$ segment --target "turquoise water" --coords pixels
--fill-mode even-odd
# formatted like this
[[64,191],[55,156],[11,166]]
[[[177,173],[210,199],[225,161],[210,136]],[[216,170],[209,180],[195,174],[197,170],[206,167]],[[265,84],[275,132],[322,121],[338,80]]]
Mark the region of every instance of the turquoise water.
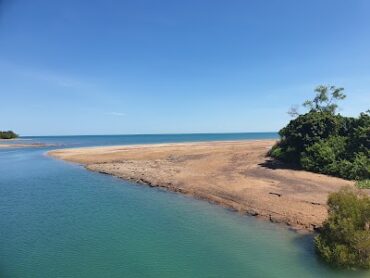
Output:
[[[0,277],[285,277],[366,277],[368,273],[336,271],[327,267],[316,259],[312,246],[312,237],[299,235],[283,227],[232,212],[211,204],[180,195],[126,182],[113,177],[87,171],[80,166],[53,159],[44,155],[48,148],[40,149],[0,150]],[[274,138],[275,134],[243,134],[238,134],[236,138],[231,135],[169,135],[132,137],[122,136],[43,137],[32,140],[59,144],[66,147],[113,144],[123,144],[242,139],[254,139],[259,137]]]
[[278,139],[278,134],[274,132],[264,132],[262,133],[240,133],[216,134],[218,133],[210,134],[160,134],[138,135],[100,135],[78,136],[65,136],[23,137],[26,139],[32,139],[39,142],[59,145],[62,147],[66,146],[67,147],[93,146],[104,145],[137,144],[160,143],[192,142],[209,141],[236,140],[266,139]]

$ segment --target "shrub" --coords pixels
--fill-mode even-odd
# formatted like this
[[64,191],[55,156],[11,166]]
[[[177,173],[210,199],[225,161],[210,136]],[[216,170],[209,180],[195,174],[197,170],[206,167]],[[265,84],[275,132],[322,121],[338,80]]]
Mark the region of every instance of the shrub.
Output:
[[296,151],[293,147],[287,146],[287,147],[282,145],[282,143],[280,142],[273,146],[269,153],[269,155],[282,161],[289,162],[294,162],[296,159]]
[[315,244],[317,251],[325,261],[333,265],[341,267],[351,267],[370,268],[370,199],[367,195],[362,195],[350,188],[346,188],[334,193],[330,194],[328,201],[329,211],[328,219],[324,222],[323,227],[320,233],[315,239]]
[[346,138],[341,136],[332,136],[326,140],[322,140],[306,148],[306,149],[301,155],[300,163],[304,169],[316,172],[327,174],[335,174],[337,171],[337,162],[341,157],[345,150],[346,144]]
[[332,114],[325,112],[310,112],[299,116],[293,120],[285,127],[278,132],[281,137],[281,146],[283,151],[287,152],[290,147],[290,153],[289,157],[294,160],[289,162],[299,162],[301,154],[306,148],[331,136],[338,134],[339,126],[339,120]]
[[334,101],[344,99],[343,88],[320,86],[314,91],[317,93],[315,98],[310,101],[306,101],[304,106],[311,108],[309,112],[301,115],[295,110],[291,115],[298,116],[289,122],[288,125],[279,131],[281,139],[278,144],[273,147],[270,153],[271,156],[282,161],[296,164],[307,170],[336,176],[348,179],[362,180],[370,178],[370,112],[362,113],[358,118],[348,117],[344,117],[339,114],[335,114],[337,106]]
[[302,154],[300,161],[301,164],[304,169],[316,172],[323,173],[328,173],[330,165],[334,164],[336,160],[335,153],[332,147],[324,141],[322,141],[311,146],[306,149]]
[[370,179],[366,179],[366,180],[357,181],[356,184],[357,188],[362,189],[370,189]]
[[354,158],[356,153],[361,152],[370,157],[370,115],[367,113],[361,113],[359,118],[354,120],[350,129],[352,132],[347,133],[348,139],[347,155],[349,159]]
[[332,137],[325,141],[321,141],[307,148],[302,154],[300,162],[303,168],[310,171],[342,177],[348,179],[358,180],[370,178],[370,158],[366,155],[362,153],[356,153],[355,158],[351,161],[345,159],[341,159],[345,154],[346,141],[344,137]]
[[347,175],[349,179],[356,179],[354,180],[366,179],[370,178],[370,157],[362,153],[358,153],[353,161],[350,173]]

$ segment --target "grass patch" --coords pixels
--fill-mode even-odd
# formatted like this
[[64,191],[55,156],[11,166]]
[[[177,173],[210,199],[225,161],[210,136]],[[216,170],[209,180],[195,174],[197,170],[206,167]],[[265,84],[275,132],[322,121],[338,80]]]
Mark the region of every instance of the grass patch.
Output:
[[370,179],[366,179],[366,180],[357,181],[356,183],[356,187],[360,189],[370,189]]

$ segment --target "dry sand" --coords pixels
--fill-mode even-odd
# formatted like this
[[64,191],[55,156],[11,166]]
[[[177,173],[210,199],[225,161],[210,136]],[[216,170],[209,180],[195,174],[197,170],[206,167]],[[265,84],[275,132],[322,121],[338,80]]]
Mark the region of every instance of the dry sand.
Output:
[[48,153],[54,157],[84,165],[87,169],[116,176],[127,180],[131,180],[154,187],[162,187],[172,191],[179,192],[212,202],[240,212],[262,217],[273,222],[285,223],[295,229],[312,230],[320,227],[327,214],[326,200],[329,193],[339,190],[343,186],[353,186],[353,182],[333,177],[288,168],[284,165],[270,160],[265,155],[276,141],[270,140],[221,142],[189,143],[149,145],[100,147],[56,150]]

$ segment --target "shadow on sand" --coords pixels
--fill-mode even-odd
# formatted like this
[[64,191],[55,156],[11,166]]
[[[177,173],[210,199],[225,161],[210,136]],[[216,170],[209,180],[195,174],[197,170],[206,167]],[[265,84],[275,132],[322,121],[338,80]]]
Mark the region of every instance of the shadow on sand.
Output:
[[265,161],[261,163],[258,164],[259,166],[270,169],[274,170],[277,169],[283,169],[298,170],[302,170],[302,168],[298,165],[285,163],[270,157],[267,157]]

